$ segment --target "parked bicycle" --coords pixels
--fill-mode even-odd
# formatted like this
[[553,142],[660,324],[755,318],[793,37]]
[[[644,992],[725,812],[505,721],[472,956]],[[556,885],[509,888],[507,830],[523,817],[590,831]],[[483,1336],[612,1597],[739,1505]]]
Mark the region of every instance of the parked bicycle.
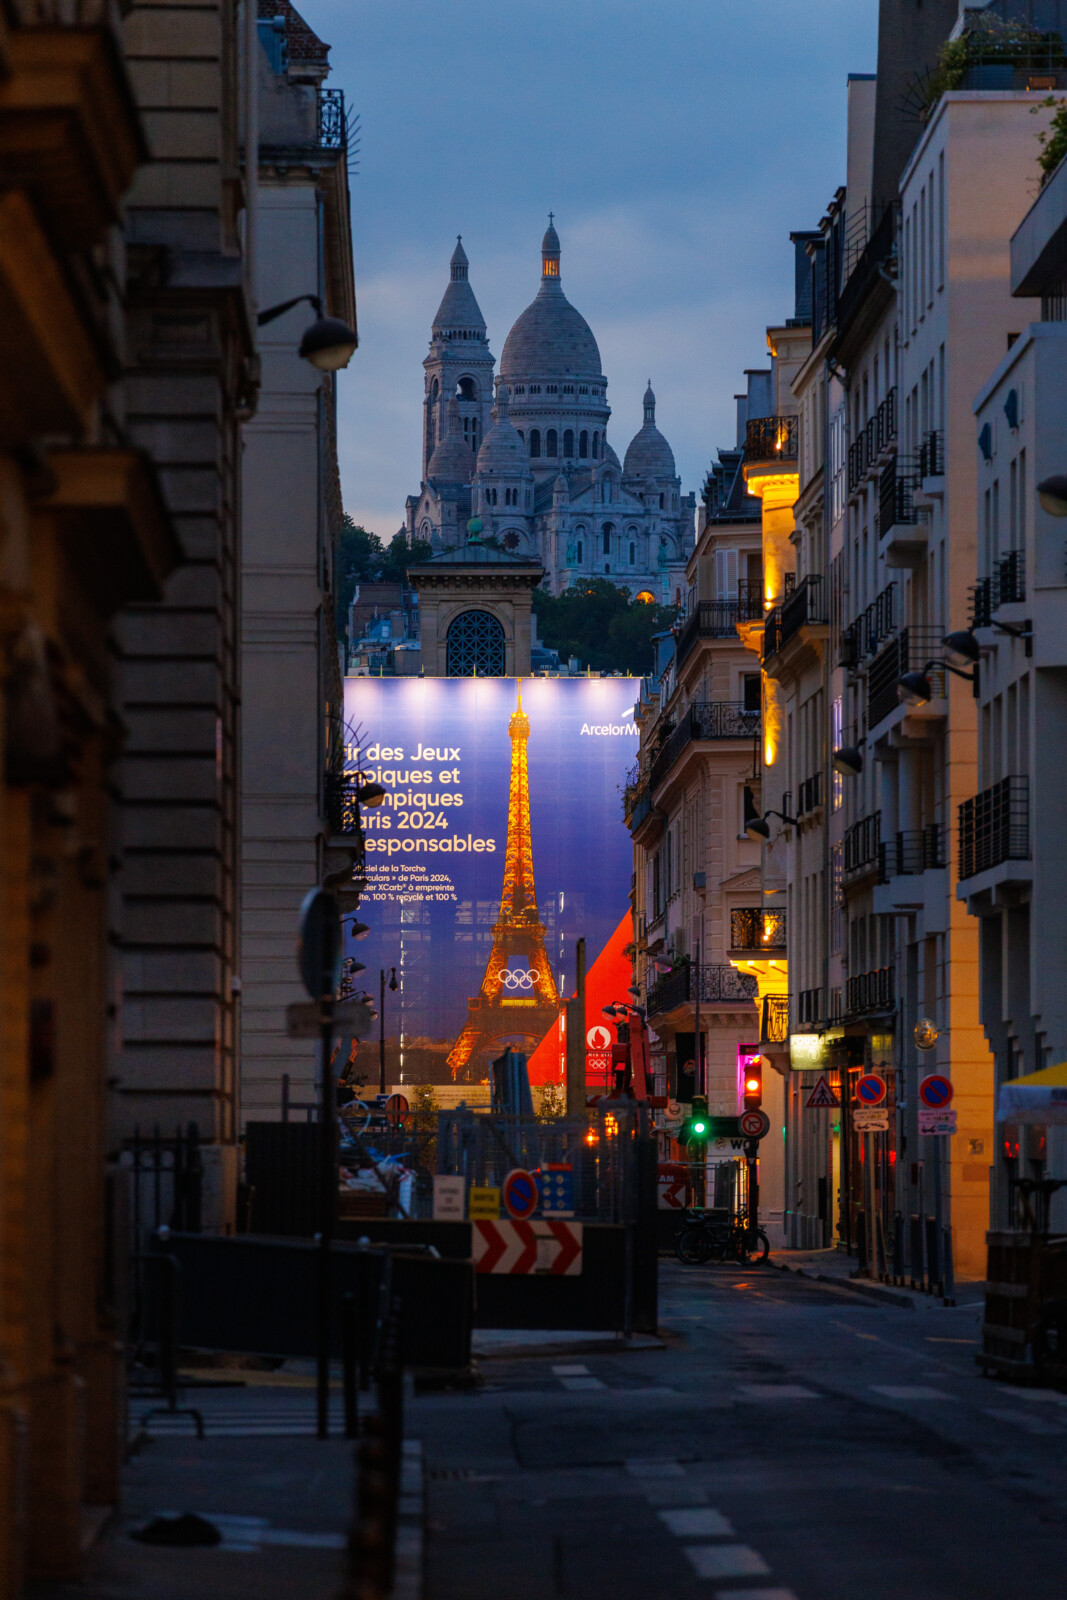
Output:
[[709,1260],[735,1260],[743,1266],[764,1264],[769,1254],[769,1239],[762,1228],[751,1228],[745,1218],[723,1209],[714,1209],[702,1212],[686,1208],[684,1221],[675,1240],[675,1252],[678,1259],[686,1265],[703,1265]]

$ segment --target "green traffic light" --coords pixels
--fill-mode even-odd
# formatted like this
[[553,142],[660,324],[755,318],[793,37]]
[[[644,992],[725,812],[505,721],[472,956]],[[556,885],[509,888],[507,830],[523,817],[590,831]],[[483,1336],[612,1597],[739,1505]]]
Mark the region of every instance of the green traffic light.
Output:
[[699,1121],[695,1121],[692,1126],[692,1130],[694,1134],[703,1134],[706,1130],[706,1123]]

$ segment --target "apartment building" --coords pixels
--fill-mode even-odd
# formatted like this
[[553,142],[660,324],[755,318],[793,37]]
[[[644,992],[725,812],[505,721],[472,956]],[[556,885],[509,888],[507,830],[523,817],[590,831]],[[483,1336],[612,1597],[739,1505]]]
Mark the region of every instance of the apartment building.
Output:
[[288,1074],[293,1098],[306,1103],[315,1095],[316,1045],[287,1037],[286,1006],[304,996],[292,951],[305,893],[323,880],[330,837],[343,826],[343,797],[330,773],[343,764],[343,649],[334,632],[334,563],[342,516],[335,430],[337,374],[324,373],[299,356],[300,340],[314,313],[304,297],[316,296],[327,314],[356,329],[348,176],[348,125],[343,90],[327,86],[330,50],[286,0],[261,0],[257,87],[259,131],[257,296],[261,313],[296,299],[299,303],[265,323],[259,334],[262,376],[256,415],[245,427],[242,478],[241,622],[242,724],[240,1008],[241,1120],[280,1117],[282,1076]]
[[[995,1063],[996,1085],[1067,1059],[1067,1002],[1060,955],[1067,940],[1067,869],[1061,828],[1063,792],[1062,755],[1067,729],[1067,456],[1067,281],[1063,265],[1067,233],[1067,164],[1059,165],[1011,239],[1011,282],[1018,333],[977,395],[971,429],[977,463],[977,547],[968,612],[953,616],[953,626],[971,625],[969,652],[979,668],[975,791],[961,801],[957,815],[957,896],[977,920],[979,943],[979,1012]],[[991,1227],[1024,1227],[1017,1182],[1067,1177],[1067,1136],[1059,1126],[1001,1124],[988,1151],[992,1172]],[[1066,1211],[1062,1192],[1052,1196],[1052,1231],[1061,1232]]]
[[[719,453],[706,482],[697,543],[687,565],[688,606],[673,635],[661,640],[657,672],[645,682],[637,713],[641,736],[640,760],[626,792],[626,812],[634,843],[634,904],[638,977],[654,1038],[653,1063],[660,1091],[684,1103],[705,1091],[712,1114],[735,1116],[740,1108],[740,1072],[768,1027],[778,1028],[780,1008],[759,1005],[761,986],[756,972],[781,966],[775,996],[784,996],[785,918],[782,905],[765,901],[759,848],[746,837],[745,822],[758,811],[761,690],[758,664],[738,640],[737,621],[762,616],[764,581],[758,508],[745,489],[743,462],[749,407],[766,410],[771,373],[751,372],[746,393],[738,398],[739,440]],[[775,1139],[760,1156],[761,1209],[773,1240],[781,1241],[781,1143]],[[781,1079],[771,1072],[765,1080],[764,1101],[774,1126],[781,1126]],[[711,1160],[733,1158],[712,1146]]]

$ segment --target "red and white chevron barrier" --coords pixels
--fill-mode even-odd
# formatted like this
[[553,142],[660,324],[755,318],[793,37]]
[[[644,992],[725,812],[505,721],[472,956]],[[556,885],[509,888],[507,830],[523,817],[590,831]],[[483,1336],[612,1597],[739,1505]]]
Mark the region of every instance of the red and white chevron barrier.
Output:
[[505,1221],[475,1220],[471,1223],[474,1262],[477,1273],[512,1274],[581,1275],[583,1224],[564,1221]]

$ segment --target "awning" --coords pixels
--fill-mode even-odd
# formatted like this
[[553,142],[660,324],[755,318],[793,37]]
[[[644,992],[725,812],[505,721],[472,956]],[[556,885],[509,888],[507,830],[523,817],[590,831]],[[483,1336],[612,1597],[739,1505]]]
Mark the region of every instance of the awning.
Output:
[[1067,1125],[1067,1060],[1025,1076],[1005,1082],[1000,1089],[997,1104],[996,1118],[998,1122],[1057,1124]]

